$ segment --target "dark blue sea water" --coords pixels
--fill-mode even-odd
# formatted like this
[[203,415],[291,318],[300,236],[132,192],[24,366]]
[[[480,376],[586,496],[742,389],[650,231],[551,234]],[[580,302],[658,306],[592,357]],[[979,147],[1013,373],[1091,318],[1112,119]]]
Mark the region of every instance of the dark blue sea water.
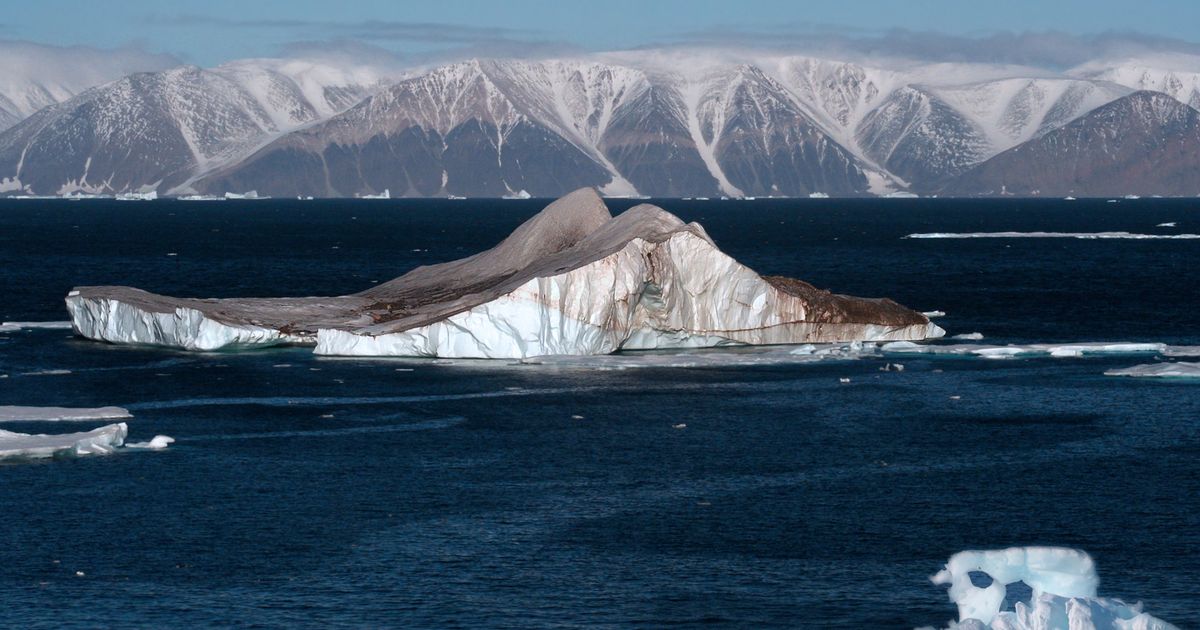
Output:
[[[1156,361],[1154,355],[1056,359],[906,358],[904,372],[880,372],[883,359],[800,365],[605,370],[465,362],[318,359],[303,347],[208,355],[109,346],[72,338],[67,330],[29,330],[0,336],[0,405],[126,406],[132,441],[167,433],[179,441],[166,451],[0,465],[0,627],[186,626],[321,627],[675,627],[904,628],[945,623],[956,614],[944,591],[927,580],[952,553],[964,549],[1052,543],[1085,549],[1097,559],[1104,595],[1144,601],[1147,610],[1186,629],[1200,624],[1200,385],[1104,377],[1103,370]],[[1200,345],[1200,240],[904,240],[912,232],[1038,231],[1200,233],[1200,204],[1189,201],[953,201],[949,200],[657,202],[706,228],[724,250],[761,272],[794,276],[840,292],[893,298],[919,310],[944,309],[951,334],[981,331],[990,343],[1141,340]],[[0,320],[65,320],[62,298],[74,284],[128,284],[180,296],[329,295],[360,290],[417,266],[460,257],[492,245],[544,204],[516,201],[0,202]],[[102,423],[9,423],[0,428],[26,433],[83,430]]]

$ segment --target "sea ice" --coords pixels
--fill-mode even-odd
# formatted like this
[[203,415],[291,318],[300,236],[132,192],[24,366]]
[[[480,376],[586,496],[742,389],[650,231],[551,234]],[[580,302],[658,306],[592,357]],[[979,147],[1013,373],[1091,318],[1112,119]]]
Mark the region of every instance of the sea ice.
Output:
[[1168,352],[1172,347],[1161,343],[1139,343],[1125,342],[1009,345],[999,346],[975,344],[951,344],[941,345],[906,342],[884,343],[880,348],[883,353],[905,354],[909,353],[943,355],[970,355],[988,358],[1010,358],[1020,356],[1048,356],[1057,358],[1080,357],[1087,355],[1106,354],[1138,353],[1143,354]]
[[[1140,604],[1129,605],[1118,599],[1102,598],[1097,595],[1099,580],[1093,560],[1084,551],[1055,547],[1025,547],[986,551],[966,551],[955,554],[941,571],[930,578],[934,584],[950,584],[949,597],[958,606],[959,622],[952,628],[964,630],[1177,630],[1174,626],[1143,612]],[[1016,603],[1012,611],[1000,611],[1007,594],[1007,586],[1020,581],[1032,589],[1031,601]],[[976,572],[985,573],[992,583],[976,587],[970,575]]]
[[1128,368],[1107,370],[1104,375],[1111,376],[1144,377],[1171,378],[1200,378],[1200,362],[1191,363],[1187,362],[1177,362],[1175,363],[1163,363],[1139,365]]
[[171,444],[175,442],[174,438],[164,435],[156,435],[153,439],[147,442],[126,443],[126,448],[135,449],[140,449],[159,450],[167,448]]
[[917,233],[906,235],[904,239],[961,239],[984,238],[1066,238],[1090,240],[1119,240],[1123,239],[1136,240],[1191,240],[1200,239],[1200,234],[1144,234],[1119,231],[1110,232],[986,232],[964,233]]
[[13,458],[42,458],[60,455],[70,455],[74,456],[111,453],[123,444],[128,430],[125,422],[105,426],[87,432],[51,435],[37,434],[24,434],[0,430],[0,459]]
[[124,419],[131,418],[132,414],[126,409],[112,406],[92,408],[38,407],[18,406],[0,406],[0,422],[11,421],[83,421],[105,419]]
[[28,329],[69,330],[73,327],[70,321],[36,321],[24,322],[17,321],[13,322],[3,322],[0,326],[0,332],[6,332],[23,330]]

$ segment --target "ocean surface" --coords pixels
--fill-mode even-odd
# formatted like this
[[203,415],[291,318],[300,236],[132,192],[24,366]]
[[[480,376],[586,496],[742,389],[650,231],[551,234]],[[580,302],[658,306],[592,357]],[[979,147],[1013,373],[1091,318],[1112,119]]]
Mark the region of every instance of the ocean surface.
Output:
[[[707,351],[696,367],[661,367],[654,353],[564,366],[467,361],[319,359],[304,347],[209,355],[113,346],[73,338],[68,329],[0,332],[0,405],[121,406],[131,409],[130,441],[170,434],[178,442],[162,451],[0,464],[0,627],[670,627],[903,628],[945,624],[956,616],[944,590],[927,579],[957,550],[1044,544],[1083,548],[1097,559],[1103,595],[1144,602],[1146,610],[1185,629],[1200,625],[1200,382],[1106,377],[1103,371],[1164,360],[1152,354],[1059,358],[884,357],[814,363],[747,365],[737,350]],[[952,334],[981,332],[987,344],[1138,341],[1200,346],[1200,239],[902,238],[910,233],[1051,232],[1167,235],[1200,233],[1200,201],[1056,201],[856,200],[656,201],[686,219],[700,221],[723,250],[762,273],[790,275],[845,294],[891,297],[917,310],[947,312],[938,322]],[[458,258],[493,245],[547,202],[454,200],[151,202],[0,201],[0,321],[65,321],[64,296],[75,285],[126,284],[175,295],[206,297],[314,295],[357,292],[420,265]],[[27,433],[83,431],[106,422],[6,423],[0,428]]]

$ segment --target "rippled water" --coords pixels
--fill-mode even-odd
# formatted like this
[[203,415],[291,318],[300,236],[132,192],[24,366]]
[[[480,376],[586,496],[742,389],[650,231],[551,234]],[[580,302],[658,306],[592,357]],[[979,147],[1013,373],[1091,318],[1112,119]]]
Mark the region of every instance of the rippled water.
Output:
[[[944,623],[955,615],[943,589],[927,581],[951,553],[964,549],[1047,543],[1084,548],[1097,558],[1104,594],[1145,602],[1147,610],[1184,628],[1200,625],[1200,429],[1200,386],[1192,382],[1105,378],[1104,370],[1157,361],[1154,355],[994,360],[932,356],[760,365],[706,358],[691,369],[620,364],[514,365],[509,363],[318,359],[305,348],[205,355],[105,346],[53,329],[0,332],[0,405],[122,406],[132,410],[131,441],[167,434],[179,440],[167,450],[0,466],[1,626],[121,625],[402,626],[646,626],[909,627]],[[1200,346],[1200,242],[1187,240],[903,239],[906,234],[1010,231],[1200,233],[1200,208],[1186,201],[975,202],[891,201],[662,202],[669,209],[703,224],[721,247],[761,272],[793,275],[841,292],[892,297],[919,310],[941,309],[950,333],[982,332],[988,342],[1150,341]],[[195,296],[327,294],[361,289],[422,264],[460,257],[495,243],[542,203],[454,201],[134,203],[0,202],[0,321],[63,320],[62,298],[72,285],[118,283]],[[4,429],[25,432],[85,430],[90,424],[5,423]],[[901,360],[903,373],[878,369]]]

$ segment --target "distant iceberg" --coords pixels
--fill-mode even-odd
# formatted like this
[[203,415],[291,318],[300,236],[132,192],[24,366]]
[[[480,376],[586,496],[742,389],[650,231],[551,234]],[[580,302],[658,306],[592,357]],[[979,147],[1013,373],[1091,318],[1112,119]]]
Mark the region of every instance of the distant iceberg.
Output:
[[111,453],[123,444],[127,434],[127,425],[123,423],[116,423],[86,432],[54,435],[26,434],[0,430],[0,459],[15,458],[44,458],[64,455],[75,456]]
[[157,200],[158,196],[157,192],[152,190],[148,192],[133,192],[123,193],[116,196],[115,199],[119,201],[150,201]]
[[827,193],[821,192],[814,192],[807,195],[811,199],[827,199],[830,197]]
[[760,275],[721,252],[699,224],[687,224],[656,206],[641,204],[613,218],[595,190],[583,189],[552,203],[493,249],[456,261],[414,269],[406,275],[357,294],[326,298],[188,299],[166,297],[127,287],[78,287],[65,298],[75,331],[84,337],[116,343],[145,344],[206,351],[284,344],[315,344],[317,354],[353,356],[405,356],[521,359],[535,356],[607,354],[617,350],[858,341],[920,340],[944,334],[928,317],[885,299],[865,299],[833,294],[794,279]]
[[[962,630],[1179,630],[1174,626],[1143,612],[1140,604],[1127,604],[1123,600],[1098,597],[1099,580],[1092,558],[1085,552],[1073,549],[1052,547],[1024,547],[985,551],[966,551],[955,554],[931,580],[934,584],[948,584],[950,599],[958,606],[959,620],[953,629]],[[1021,581],[1032,590],[1030,601],[1017,601],[1012,611],[1000,611],[1008,593],[1007,586]],[[973,572],[985,583],[977,585],[972,578]]]

